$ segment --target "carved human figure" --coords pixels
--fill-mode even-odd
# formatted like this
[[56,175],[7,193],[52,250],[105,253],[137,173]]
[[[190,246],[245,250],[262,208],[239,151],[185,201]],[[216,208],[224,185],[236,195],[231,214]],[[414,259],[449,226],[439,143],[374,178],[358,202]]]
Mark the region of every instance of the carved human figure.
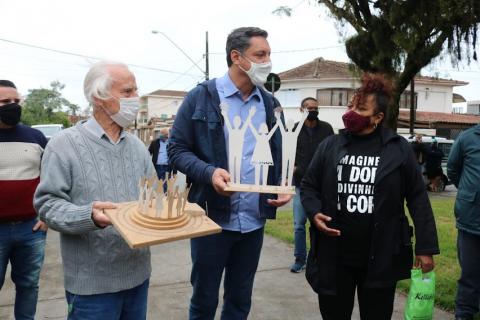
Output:
[[256,107],[252,106],[249,111],[248,116],[242,126],[242,121],[240,116],[236,115],[233,120],[233,127],[230,122],[228,114],[228,105],[224,103],[221,103],[221,110],[223,117],[225,120],[225,124],[228,130],[228,151],[229,171],[232,177],[233,182],[238,184],[241,182],[240,180],[241,162],[243,149],[244,137],[246,130],[250,124],[251,120],[254,115],[256,111]]
[[282,162],[281,185],[284,186],[291,186],[292,184],[294,167],[295,163],[295,154],[297,143],[298,136],[304,123],[307,116],[308,116],[308,112],[302,112],[302,118],[295,129],[295,123],[293,119],[288,119],[285,128],[280,119],[280,113],[276,111],[275,115],[277,119],[277,124],[280,124],[279,127],[282,137]]
[[163,209],[163,201],[165,196],[163,186],[163,181],[161,180],[159,180],[157,184],[157,186],[155,192],[156,203],[155,208],[156,217],[161,217]]
[[138,186],[139,188],[139,195],[137,209],[141,212],[145,212],[143,211],[145,200],[146,202],[146,179],[147,178],[143,177],[141,178],[140,178]]
[[262,185],[267,185],[268,171],[268,167],[273,165],[272,153],[270,148],[269,141],[273,135],[279,124],[278,120],[269,133],[266,123],[261,123],[259,127],[258,132],[253,125],[249,124],[249,126],[253,134],[256,139],[256,143],[251,162],[255,167],[255,185],[260,185],[260,174],[262,174]]

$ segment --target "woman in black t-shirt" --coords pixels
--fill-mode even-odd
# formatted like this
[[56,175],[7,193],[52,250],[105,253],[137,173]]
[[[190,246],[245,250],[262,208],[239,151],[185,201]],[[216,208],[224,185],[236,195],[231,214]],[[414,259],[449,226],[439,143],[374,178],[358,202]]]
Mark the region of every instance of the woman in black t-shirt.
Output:
[[[434,268],[433,255],[439,252],[434,218],[421,175],[413,152],[407,141],[382,125],[391,97],[391,85],[382,76],[366,74],[362,80],[362,85],[355,94],[349,109],[343,116],[345,127],[339,134],[326,139],[319,146],[301,185],[301,195],[302,203],[313,225],[310,230],[311,246],[307,263],[307,279],[318,294],[320,310],[324,320],[350,319],[354,303],[355,291],[358,296],[361,319],[389,320],[392,314],[396,282],[401,279],[408,278],[413,264],[426,272]],[[404,212],[405,199],[415,227],[415,264],[413,258],[410,226]]]

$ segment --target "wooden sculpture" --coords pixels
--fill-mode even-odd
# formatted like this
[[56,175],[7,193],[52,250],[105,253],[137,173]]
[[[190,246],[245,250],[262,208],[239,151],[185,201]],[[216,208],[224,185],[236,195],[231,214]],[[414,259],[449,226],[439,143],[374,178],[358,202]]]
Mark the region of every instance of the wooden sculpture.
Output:
[[[203,209],[197,205],[187,202],[189,189],[175,184],[177,177],[173,176],[165,181],[153,177],[149,179],[141,178],[139,182],[139,196],[137,201],[118,204],[117,209],[104,210],[110,218],[113,225],[127,242],[131,248],[135,248],[206,235],[221,232],[221,227],[207,217]],[[167,183],[167,193],[163,193],[163,183]]]

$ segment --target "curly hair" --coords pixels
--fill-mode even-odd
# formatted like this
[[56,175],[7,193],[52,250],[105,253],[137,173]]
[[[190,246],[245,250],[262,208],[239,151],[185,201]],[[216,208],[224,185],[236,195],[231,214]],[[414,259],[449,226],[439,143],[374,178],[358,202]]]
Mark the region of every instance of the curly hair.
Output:
[[385,115],[390,102],[392,98],[393,86],[391,81],[387,79],[381,74],[366,73],[362,76],[361,83],[361,87],[357,89],[352,99],[351,105],[354,105],[364,103],[366,98],[370,95],[374,95],[376,104],[376,112],[378,113],[383,112]]

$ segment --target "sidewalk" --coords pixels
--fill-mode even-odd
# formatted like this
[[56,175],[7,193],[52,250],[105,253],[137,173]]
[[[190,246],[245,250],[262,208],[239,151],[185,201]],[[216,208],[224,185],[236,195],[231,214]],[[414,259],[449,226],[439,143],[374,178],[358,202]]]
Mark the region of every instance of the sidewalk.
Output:
[[[264,245],[255,283],[252,307],[249,319],[255,320],[296,320],[321,319],[318,308],[317,297],[307,284],[303,273],[295,274],[289,272],[289,265],[293,260],[292,247],[270,236],[265,236]],[[184,240],[152,247],[152,265],[153,269],[150,284],[148,311],[148,319],[169,320],[188,319],[188,306],[191,293],[191,288],[189,280],[190,264],[190,256],[189,241]],[[40,286],[39,300],[36,319],[66,319],[66,305],[64,295],[61,259],[59,255],[59,236],[57,232],[50,231],[47,240],[46,258],[42,272]],[[13,319],[14,288],[7,271],[4,287],[0,292],[0,319]],[[402,315],[405,301],[405,296],[397,294],[393,319],[397,320],[403,319]],[[437,320],[453,319],[453,315],[437,309],[433,318]],[[351,319],[359,319],[357,307]],[[219,319],[219,307],[216,319]]]

